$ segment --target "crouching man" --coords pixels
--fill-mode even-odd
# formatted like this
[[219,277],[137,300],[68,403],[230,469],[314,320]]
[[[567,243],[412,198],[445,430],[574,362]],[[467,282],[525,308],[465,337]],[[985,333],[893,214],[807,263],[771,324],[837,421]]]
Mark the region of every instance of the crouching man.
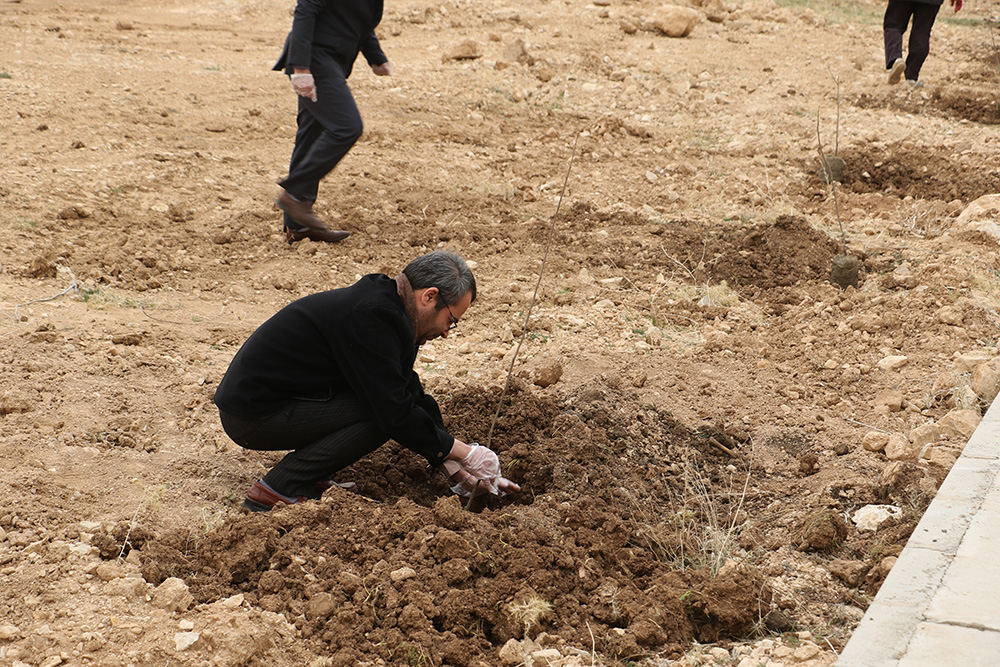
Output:
[[431,465],[442,469],[454,482],[453,490],[463,495],[520,491],[519,486],[502,477],[497,455],[484,446],[460,441],[446,432],[440,411],[433,397],[425,393],[413,366],[419,345],[438,337],[447,337],[476,298],[476,281],[465,261],[455,253],[437,250],[411,261],[400,275],[369,274],[350,287],[313,294],[292,302],[261,325],[238,350],[214,396],[226,434],[241,447],[254,450],[292,450],[250,489],[243,506],[253,511],[268,511],[279,502],[291,504],[318,496],[333,484],[331,476],[383,445],[390,438],[426,458]]

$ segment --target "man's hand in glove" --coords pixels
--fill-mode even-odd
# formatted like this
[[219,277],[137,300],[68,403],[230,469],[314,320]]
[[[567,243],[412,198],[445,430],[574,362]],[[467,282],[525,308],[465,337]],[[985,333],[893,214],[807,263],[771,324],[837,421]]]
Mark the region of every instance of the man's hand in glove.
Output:
[[520,487],[500,475],[500,465],[497,455],[491,450],[475,443],[468,445],[457,440],[452,451],[442,467],[455,484],[452,490],[465,497],[478,493],[488,492],[495,495],[501,492],[506,493],[520,491]]
[[317,97],[314,78],[312,74],[308,72],[296,72],[290,76],[292,88],[300,96],[308,98],[315,102],[317,101]]

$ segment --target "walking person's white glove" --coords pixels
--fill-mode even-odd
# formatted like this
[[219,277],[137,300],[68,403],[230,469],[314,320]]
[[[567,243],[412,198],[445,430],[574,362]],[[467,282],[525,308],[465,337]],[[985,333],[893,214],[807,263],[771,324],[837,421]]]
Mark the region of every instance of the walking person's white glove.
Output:
[[317,97],[314,78],[311,73],[292,73],[290,77],[293,90],[300,96],[308,98],[315,102],[317,101]]

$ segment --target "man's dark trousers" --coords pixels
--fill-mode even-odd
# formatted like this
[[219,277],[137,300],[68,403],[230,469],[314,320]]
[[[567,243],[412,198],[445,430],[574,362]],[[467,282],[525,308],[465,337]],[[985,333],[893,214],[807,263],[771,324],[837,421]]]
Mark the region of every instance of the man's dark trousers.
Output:
[[905,79],[913,81],[918,80],[920,70],[929,53],[931,30],[942,3],[936,4],[903,0],[889,0],[883,24],[886,64],[886,68],[890,70],[895,60],[902,57],[902,39],[912,16],[913,21],[908,44],[908,52],[906,60]]
[[315,482],[325,479],[356,462],[388,441],[388,436],[377,426],[355,396],[343,394],[326,401],[295,400],[278,413],[258,420],[243,419],[220,411],[223,427],[232,440],[246,449],[261,451],[292,450],[262,478],[276,492],[288,496],[313,496]]
[[[298,102],[297,129],[294,148],[291,156],[288,177],[279,183],[291,196],[301,201],[313,203],[317,198],[319,182],[329,173],[350,150],[363,133],[362,119],[346,80],[345,68],[330,55],[320,50],[314,50],[311,68],[315,83],[317,102],[300,96]],[[286,228],[297,230],[303,229],[285,213],[284,220]],[[346,75],[350,75],[350,68],[346,68]]]

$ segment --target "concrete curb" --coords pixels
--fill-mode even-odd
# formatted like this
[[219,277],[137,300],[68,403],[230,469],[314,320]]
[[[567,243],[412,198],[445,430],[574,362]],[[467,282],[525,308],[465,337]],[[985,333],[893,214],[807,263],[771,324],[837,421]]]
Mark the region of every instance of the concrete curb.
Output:
[[1000,664],[1000,470],[1000,401],[994,401],[912,534],[900,556],[838,660],[835,667],[993,667]]

